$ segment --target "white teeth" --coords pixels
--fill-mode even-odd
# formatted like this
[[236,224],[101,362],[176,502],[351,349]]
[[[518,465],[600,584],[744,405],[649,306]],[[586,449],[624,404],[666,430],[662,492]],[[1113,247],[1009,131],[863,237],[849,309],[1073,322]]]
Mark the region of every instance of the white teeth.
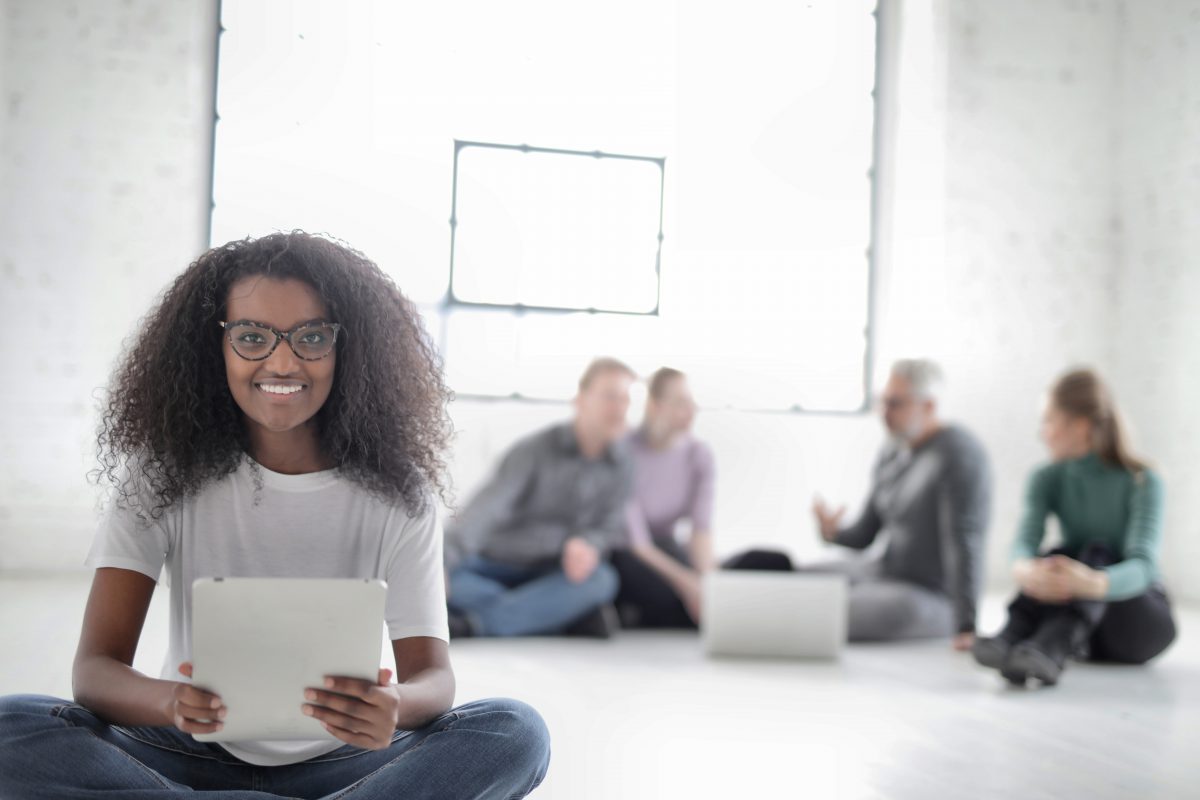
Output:
[[259,388],[266,392],[275,394],[288,395],[300,391],[303,387],[299,385],[277,385],[259,384]]

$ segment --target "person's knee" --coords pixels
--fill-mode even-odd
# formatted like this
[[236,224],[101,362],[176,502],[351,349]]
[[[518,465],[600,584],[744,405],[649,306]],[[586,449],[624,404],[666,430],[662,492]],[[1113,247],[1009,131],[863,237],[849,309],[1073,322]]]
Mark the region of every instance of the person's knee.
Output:
[[497,698],[475,702],[459,708],[456,712],[465,715],[471,728],[499,736],[504,743],[500,751],[495,752],[496,759],[512,768],[522,776],[530,779],[530,789],[538,785],[544,777],[548,768],[551,749],[550,733],[545,722],[537,710],[522,701],[506,698]]
[[851,589],[849,603],[849,623],[848,638],[854,641],[879,641],[916,638],[931,638],[952,635],[953,615],[949,605],[931,597],[921,596],[916,588],[866,582]]
[[32,714],[43,713],[51,713],[54,708],[68,704],[68,702],[59,698],[49,696],[33,694],[16,694],[14,695],[0,696],[0,715],[19,713]]

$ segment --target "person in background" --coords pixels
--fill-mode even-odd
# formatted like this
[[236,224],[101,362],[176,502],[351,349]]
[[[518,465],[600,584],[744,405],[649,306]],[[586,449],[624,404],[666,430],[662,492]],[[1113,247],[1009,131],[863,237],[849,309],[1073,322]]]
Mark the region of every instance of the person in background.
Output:
[[[883,533],[887,542],[881,559],[866,563],[845,561],[813,569],[848,573],[851,582],[848,636],[853,642],[950,637],[955,650],[965,651],[973,645],[985,539],[991,504],[991,474],[986,452],[977,438],[963,427],[942,421],[939,411],[939,399],[944,381],[939,367],[929,360],[900,360],[893,367],[881,399],[882,414],[889,436],[875,463],[870,493],[860,517],[848,526],[841,523],[846,509],[831,510],[819,497],[812,505],[819,531],[826,542],[864,551]],[[737,569],[792,569],[787,554],[753,551],[732,559],[726,566]]]
[[622,443],[634,374],[628,366],[613,358],[598,358],[589,365],[579,382],[574,419],[540,431],[518,442],[505,454],[494,476],[476,494],[447,529],[446,553],[449,583],[450,632],[452,636],[514,636],[567,633],[608,637],[618,625],[612,601],[618,590],[618,575],[606,559],[611,549],[625,541],[624,513],[632,485],[633,462]]
[[[634,489],[626,514],[630,547],[614,551],[612,561],[621,579],[616,605],[624,627],[669,628],[695,628],[700,620],[702,575],[712,568],[712,519],[715,467],[710,448],[690,434],[697,409],[683,372],[665,367],[655,372],[649,381],[647,402],[641,427],[627,440],[634,458]],[[685,519],[691,527],[686,549],[676,540],[676,526]]]
[[[1013,549],[1013,575],[1021,591],[1010,605],[1007,623],[996,636],[978,639],[972,651],[979,664],[999,670],[1011,683],[1024,685],[1030,678],[1048,686],[1056,683],[1071,655],[1141,665],[1164,651],[1175,638],[1176,629],[1158,568],[1163,522],[1163,485],[1157,474],[1130,452],[1123,425],[1113,398],[1101,378],[1090,369],[1066,372],[1053,386],[1043,416],[1041,435],[1052,461],[1036,470],[1029,479],[1024,512]],[[1039,554],[1049,514],[1059,519],[1063,545],[1047,553]]]

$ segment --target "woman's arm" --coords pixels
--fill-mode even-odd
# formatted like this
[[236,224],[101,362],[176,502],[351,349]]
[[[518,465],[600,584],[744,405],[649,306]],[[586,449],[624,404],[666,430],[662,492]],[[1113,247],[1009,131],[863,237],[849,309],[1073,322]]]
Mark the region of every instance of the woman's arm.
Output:
[[713,538],[711,530],[707,529],[693,531],[689,543],[689,554],[693,568],[701,575],[715,568],[715,560],[713,552]]
[[72,685],[75,700],[111,723],[138,726],[174,726],[191,733],[211,732],[218,729],[219,723],[195,722],[223,714],[218,697],[185,683],[151,678],[133,669],[132,664],[155,584],[153,579],[136,571],[117,568],[99,568],[95,573],[73,667]]
[[1103,584],[1102,598],[1111,601],[1125,600],[1145,592],[1156,576],[1156,567],[1162,540],[1164,513],[1164,490],[1161,479],[1152,471],[1145,470],[1134,488],[1123,548],[1123,560],[1102,570],[1107,580]]
[[410,637],[393,641],[393,652],[397,669],[397,681],[401,691],[402,707],[395,728],[407,730],[421,727],[451,709],[455,697],[456,681],[450,661],[447,642],[431,637]]

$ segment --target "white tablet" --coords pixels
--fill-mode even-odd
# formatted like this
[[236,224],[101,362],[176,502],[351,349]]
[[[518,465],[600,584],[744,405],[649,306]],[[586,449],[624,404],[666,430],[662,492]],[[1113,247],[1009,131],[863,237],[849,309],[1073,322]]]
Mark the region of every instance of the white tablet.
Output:
[[220,695],[228,711],[221,731],[193,736],[200,741],[334,739],[317,720],[302,714],[305,688],[323,686],[324,676],[331,675],[377,680],[380,663],[386,586],[384,581],[365,579],[244,578],[197,578],[192,591],[192,643],[193,685]]

